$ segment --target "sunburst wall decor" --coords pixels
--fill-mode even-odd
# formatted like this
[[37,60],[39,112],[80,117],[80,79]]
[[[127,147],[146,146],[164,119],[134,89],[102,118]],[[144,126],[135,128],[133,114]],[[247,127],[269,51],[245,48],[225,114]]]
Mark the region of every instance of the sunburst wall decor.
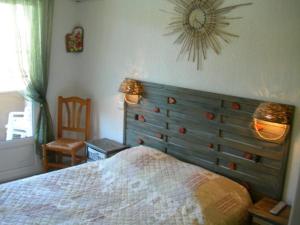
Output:
[[187,56],[189,62],[191,60],[197,63],[197,69],[199,70],[202,63],[207,57],[207,50],[212,49],[216,54],[220,54],[221,48],[221,42],[229,43],[231,37],[238,37],[238,35],[228,32],[224,29],[230,25],[229,21],[235,19],[240,19],[240,17],[226,17],[225,15],[234,9],[242,6],[251,5],[252,3],[237,4],[232,6],[222,7],[224,0],[167,0],[175,6],[172,12],[171,12],[173,16],[168,26],[169,31],[167,35],[180,34],[174,43],[182,45],[178,57],[183,56]]

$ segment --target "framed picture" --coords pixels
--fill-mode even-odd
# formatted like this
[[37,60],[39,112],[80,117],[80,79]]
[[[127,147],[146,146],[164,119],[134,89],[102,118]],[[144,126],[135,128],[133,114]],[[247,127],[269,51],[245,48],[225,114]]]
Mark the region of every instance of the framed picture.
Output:
[[65,38],[66,50],[67,52],[74,53],[82,52],[84,48],[84,31],[83,27],[77,26],[76,28],[75,26],[71,33],[66,34]]

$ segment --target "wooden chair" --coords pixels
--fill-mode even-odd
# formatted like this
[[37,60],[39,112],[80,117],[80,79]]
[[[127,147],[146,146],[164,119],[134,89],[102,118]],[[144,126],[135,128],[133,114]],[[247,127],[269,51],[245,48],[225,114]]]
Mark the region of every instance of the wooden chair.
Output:
[[[46,172],[51,168],[63,168],[74,165],[81,162],[86,161],[86,154],[85,150],[83,156],[79,156],[78,152],[86,146],[83,140],[76,138],[64,138],[64,133],[81,134],[84,140],[89,139],[90,135],[90,121],[91,103],[90,99],[82,99],[78,97],[74,97],[64,98],[60,95],[58,98],[58,110],[57,133],[57,139],[54,141],[47,144],[43,145],[43,165]],[[56,157],[56,162],[49,162],[49,152],[52,152]],[[64,156],[71,157],[71,163],[64,163]],[[85,110],[85,116],[82,114],[83,110]]]

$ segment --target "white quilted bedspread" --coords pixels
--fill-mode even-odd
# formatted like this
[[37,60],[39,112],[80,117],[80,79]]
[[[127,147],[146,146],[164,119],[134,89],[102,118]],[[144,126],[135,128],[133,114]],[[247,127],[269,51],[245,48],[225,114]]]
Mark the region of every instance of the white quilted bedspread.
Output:
[[0,224],[24,225],[29,224],[63,224],[74,225],[78,224],[125,225],[202,225],[243,225],[247,216],[247,209],[251,203],[248,193],[244,188],[234,182],[196,166],[184,163],[170,156],[148,147],[138,146],[121,152],[110,159],[89,163],[74,167],[0,185]]

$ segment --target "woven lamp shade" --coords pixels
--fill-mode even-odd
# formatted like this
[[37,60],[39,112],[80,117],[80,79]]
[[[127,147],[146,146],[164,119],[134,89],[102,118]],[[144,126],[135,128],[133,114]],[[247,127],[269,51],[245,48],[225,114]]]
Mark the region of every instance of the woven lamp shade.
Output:
[[120,92],[131,95],[142,95],[144,90],[143,89],[143,84],[142,86],[141,82],[131,79],[125,79],[121,84],[119,90]]
[[257,119],[269,122],[281,124],[286,124],[286,125],[290,124],[291,113],[288,106],[280,104],[275,103],[271,103],[265,102],[267,103],[261,103],[257,108],[253,115],[254,118]]

